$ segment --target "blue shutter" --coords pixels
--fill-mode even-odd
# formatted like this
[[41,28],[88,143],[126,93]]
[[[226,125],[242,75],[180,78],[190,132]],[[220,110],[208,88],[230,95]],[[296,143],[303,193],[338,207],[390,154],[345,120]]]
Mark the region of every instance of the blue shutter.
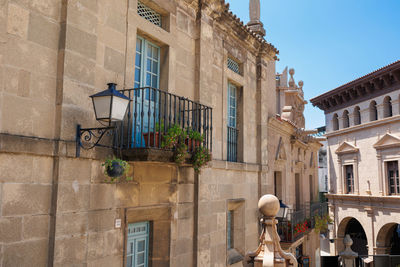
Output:
[[126,266],[129,267],[148,267],[149,243],[149,222],[141,222],[139,223],[133,223],[128,225],[127,255]]

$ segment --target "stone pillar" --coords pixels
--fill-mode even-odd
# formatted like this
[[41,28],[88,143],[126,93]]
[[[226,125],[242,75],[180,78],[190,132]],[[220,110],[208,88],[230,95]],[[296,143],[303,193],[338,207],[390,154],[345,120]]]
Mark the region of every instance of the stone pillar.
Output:
[[365,108],[367,109],[360,110],[361,121],[361,125],[362,124],[366,123],[370,121],[370,113],[369,108]]
[[265,29],[263,28],[263,24],[260,20],[260,0],[250,0],[249,3],[249,8],[250,22],[248,22],[247,26],[254,32],[262,37],[265,36]]
[[384,185],[382,170],[382,155],[378,152],[377,156],[378,166],[378,170],[379,188],[379,193],[382,197],[383,196],[385,195],[385,191],[383,187]]
[[400,99],[396,99],[391,101],[392,105],[392,114],[393,116],[400,115]]
[[286,267],[291,266],[296,267],[298,266],[297,261],[294,255],[283,251],[280,245],[280,239],[278,235],[276,226],[277,222],[275,217],[279,210],[280,206],[278,198],[273,195],[263,195],[258,202],[258,209],[263,214],[263,218],[261,221],[263,229],[261,234],[259,247],[256,251],[247,254],[243,262],[243,266],[250,267],[250,266],[259,267]]
[[344,189],[343,174],[343,168],[341,159],[340,158],[337,160],[339,171],[338,170],[339,175],[338,184],[338,188],[337,190],[339,194],[343,194],[344,193]]
[[358,158],[356,157],[354,157],[354,187],[354,194],[358,195],[360,194],[359,189],[359,179],[358,162]]
[[349,127],[351,127],[355,125],[354,121],[356,116],[352,113],[349,113]]
[[379,120],[384,118],[384,107],[383,103],[381,104],[377,104],[377,109],[378,117],[377,119]]
[[351,236],[347,234],[344,239],[343,242],[345,246],[345,250],[339,253],[339,255],[342,261],[343,265],[343,267],[355,267],[355,258],[357,258],[359,254],[351,250],[351,245],[353,244],[353,240],[349,237]]

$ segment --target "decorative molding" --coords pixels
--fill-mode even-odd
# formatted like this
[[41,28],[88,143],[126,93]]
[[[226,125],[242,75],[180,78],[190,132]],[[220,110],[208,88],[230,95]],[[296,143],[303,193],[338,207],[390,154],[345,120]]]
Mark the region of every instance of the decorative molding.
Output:
[[335,152],[335,153],[339,155],[348,154],[358,153],[360,149],[350,143],[346,141],[344,141]]
[[388,133],[387,133],[381,138],[380,138],[378,142],[373,145],[373,146],[376,150],[380,150],[398,147],[400,147],[400,138],[392,134]]

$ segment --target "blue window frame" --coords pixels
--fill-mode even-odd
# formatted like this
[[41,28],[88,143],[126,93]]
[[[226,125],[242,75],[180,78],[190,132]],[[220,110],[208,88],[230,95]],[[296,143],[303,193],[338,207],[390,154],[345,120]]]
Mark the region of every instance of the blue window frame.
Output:
[[126,267],[148,267],[149,243],[149,222],[140,222],[138,223],[132,223],[128,225],[127,256]]
[[228,210],[227,215],[227,250],[232,249],[233,247],[233,215],[234,211],[232,210]]
[[237,118],[237,100],[238,88],[234,85],[228,82],[228,93],[227,97],[228,99],[227,122],[227,160],[233,162],[237,162],[237,147],[238,141]]

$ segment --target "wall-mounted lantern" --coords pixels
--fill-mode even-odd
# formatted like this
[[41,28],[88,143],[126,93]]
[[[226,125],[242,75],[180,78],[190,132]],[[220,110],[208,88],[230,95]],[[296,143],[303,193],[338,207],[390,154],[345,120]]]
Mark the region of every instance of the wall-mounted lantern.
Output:
[[[104,127],[94,128],[83,128],[79,125],[77,125],[76,145],[76,157],[80,157],[80,148],[89,149],[99,145],[99,143],[103,136],[107,133],[111,135],[116,127],[112,125],[112,122],[117,122],[123,120],[128,106],[130,101],[130,99],[126,96],[116,90],[116,83],[108,83],[108,89],[90,96],[92,99],[96,120],[102,123],[108,123],[108,126]],[[85,143],[90,143],[86,147],[82,142],[82,138],[84,139]],[[93,138],[95,141],[91,142]]]
[[279,200],[280,206],[280,208],[276,216],[278,218],[284,220],[287,218],[288,210],[288,206],[281,201],[283,200]]

